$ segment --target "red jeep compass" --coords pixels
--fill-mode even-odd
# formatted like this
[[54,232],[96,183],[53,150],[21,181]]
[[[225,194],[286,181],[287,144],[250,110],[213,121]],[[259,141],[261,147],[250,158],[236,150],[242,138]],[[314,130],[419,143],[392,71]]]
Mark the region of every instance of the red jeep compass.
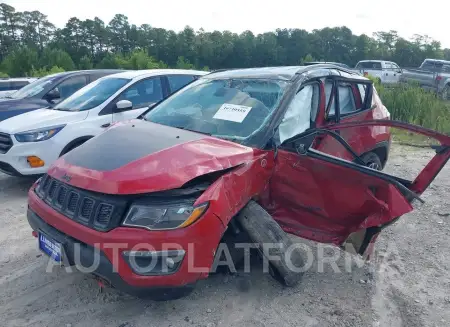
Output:
[[[331,243],[367,257],[380,231],[404,214],[412,210],[411,202],[425,190],[450,157],[450,137],[423,128],[389,120],[389,115],[369,80],[344,69],[329,65],[232,70],[213,73],[196,80],[135,120],[114,125],[102,134],[60,158],[29,192],[28,220],[38,238],[39,248],[58,262],[92,268],[90,272],[122,290],[132,293],[182,294],[199,280],[207,277],[217,256],[219,244],[235,236],[240,227],[236,219],[248,208],[261,208],[253,215],[262,222],[263,214],[269,214],[285,232],[323,243]],[[436,155],[413,182],[380,172],[388,157],[390,127],[408,129],[437,139]]]

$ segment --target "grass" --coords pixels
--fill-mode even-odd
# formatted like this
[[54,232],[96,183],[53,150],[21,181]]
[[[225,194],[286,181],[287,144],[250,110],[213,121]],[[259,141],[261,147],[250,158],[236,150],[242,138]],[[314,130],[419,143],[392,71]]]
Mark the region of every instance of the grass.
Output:
[[[418,125],[438,131],[450,135],[450,102],[440,100],[435,94],[428,92],[417,86],[413,85],[400,85],[394,88],[385,87],[376,82],[375,87],[386,108],[391,112],[391,119],[406,122]],[[408,137],[409,133],[398,133],[400,138]]]
[[439,145],[438,141],[422,135],[394,128],[391,131],[393,139],[393,142],[405,145],[409,145],[419,147],[428,147],[431,145]]

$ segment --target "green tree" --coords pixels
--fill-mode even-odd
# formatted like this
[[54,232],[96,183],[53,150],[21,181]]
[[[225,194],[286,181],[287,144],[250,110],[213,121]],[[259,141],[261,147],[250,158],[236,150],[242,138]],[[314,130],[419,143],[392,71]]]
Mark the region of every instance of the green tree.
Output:
[[91,60],[88,56],[83,56],[80,60],[78,67],[79,69],[84,70],[88,70],[93,68],[93,64]]
[[68,53],[62,50],[58,49],[54,49],[46,48],[43,52],[40,59],[40,67],[45,68],[43,69],[48,69],[55,66],[65,70],[66,71],[70,71],[75,69],[75,65],[72,59]]
[[190,61],[186,59],[182,56],[179,56],[176,64],[176,68],[179,69],[195,69],[195,66],[189,62]]
[[30,11],[32,12],[25,11],[22,15],[22,24],[21,28],[22,32],[22,43],[30,47],[34,47],[43,50],[48,43],[52,36],[55,29],[54,25],[48,21],[47,16],[38,11]]
[[11,51],[1,64],[1,70],[5,72],[10,76],[26,76],[30,72],[36,67],[38,67],[39,62],[38,59],[38,55],[36,51],[32,49],[25,47],[20,47],[22,48],[17,48]]
[[33,68],[30,74],[30,75],[34,77],[43,77],[45,76],[63,72],[66,71],[62,68],[57,66],[54,66],[49,69],[41,68],[36,70],[34,69]]
[[441,43],[425,35],[416,34],[410,39],[400,37],[395,30],[375,32],[372,37],[365,35],[355,35],[348,27],[327,27],[309,32],[302,29],[278,29],[259,34],[248,31],[238,34],[227,31],[217,31],[207,32],[202,29],[195,30],[187,25],[181,32],[154,27],[148,24],[137,26],[131,23],[125,15],[117,13],[107,25],[99,18],[81,20],[76,17],[70,18],[63,28],[56,29],[42,12],[36,11],[17,12],[12,6],[1,3],[0,8],[0,61],[4,71],[14,76],[39,70],[48,71],[54,66],[67,70],[78,68],[112,68],[143,69],[165,67],[181,67],[185,68],[208,67],[212,69],[284,65],[296,65],[306,60],[335,61],[354,66],[358,61],[366,59],[382,59],[393,60],[401,66],[417,66],[426,58],[441,58],[450,60],[450,49],[443,49]]

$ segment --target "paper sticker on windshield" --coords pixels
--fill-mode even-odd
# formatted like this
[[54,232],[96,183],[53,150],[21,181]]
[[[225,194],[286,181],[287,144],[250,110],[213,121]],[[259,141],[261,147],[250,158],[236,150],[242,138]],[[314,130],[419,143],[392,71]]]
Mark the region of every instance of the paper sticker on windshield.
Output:
[[236,122],[241,123],[245,118],[248,114],[252,108],[252,107],[245,106],[225,103],[219,109],[213,117],[214,119],[218,119]]

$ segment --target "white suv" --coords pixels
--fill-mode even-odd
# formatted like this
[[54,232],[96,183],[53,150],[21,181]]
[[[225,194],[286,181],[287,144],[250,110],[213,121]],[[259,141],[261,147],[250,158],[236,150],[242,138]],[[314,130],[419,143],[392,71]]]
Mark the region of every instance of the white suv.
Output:
[[52,108],[48,109],[40,109],[10,118],[0,122],[0,171],[12,175],[35,175],[45,173],[54,161],[64,154],[102,132],[113,123],[136,118],[150,107],[200,76],[208,74],[204,71],[160,69],[162,70],[153,70],[129,71],[103,77],[79,90],[75,93]]

